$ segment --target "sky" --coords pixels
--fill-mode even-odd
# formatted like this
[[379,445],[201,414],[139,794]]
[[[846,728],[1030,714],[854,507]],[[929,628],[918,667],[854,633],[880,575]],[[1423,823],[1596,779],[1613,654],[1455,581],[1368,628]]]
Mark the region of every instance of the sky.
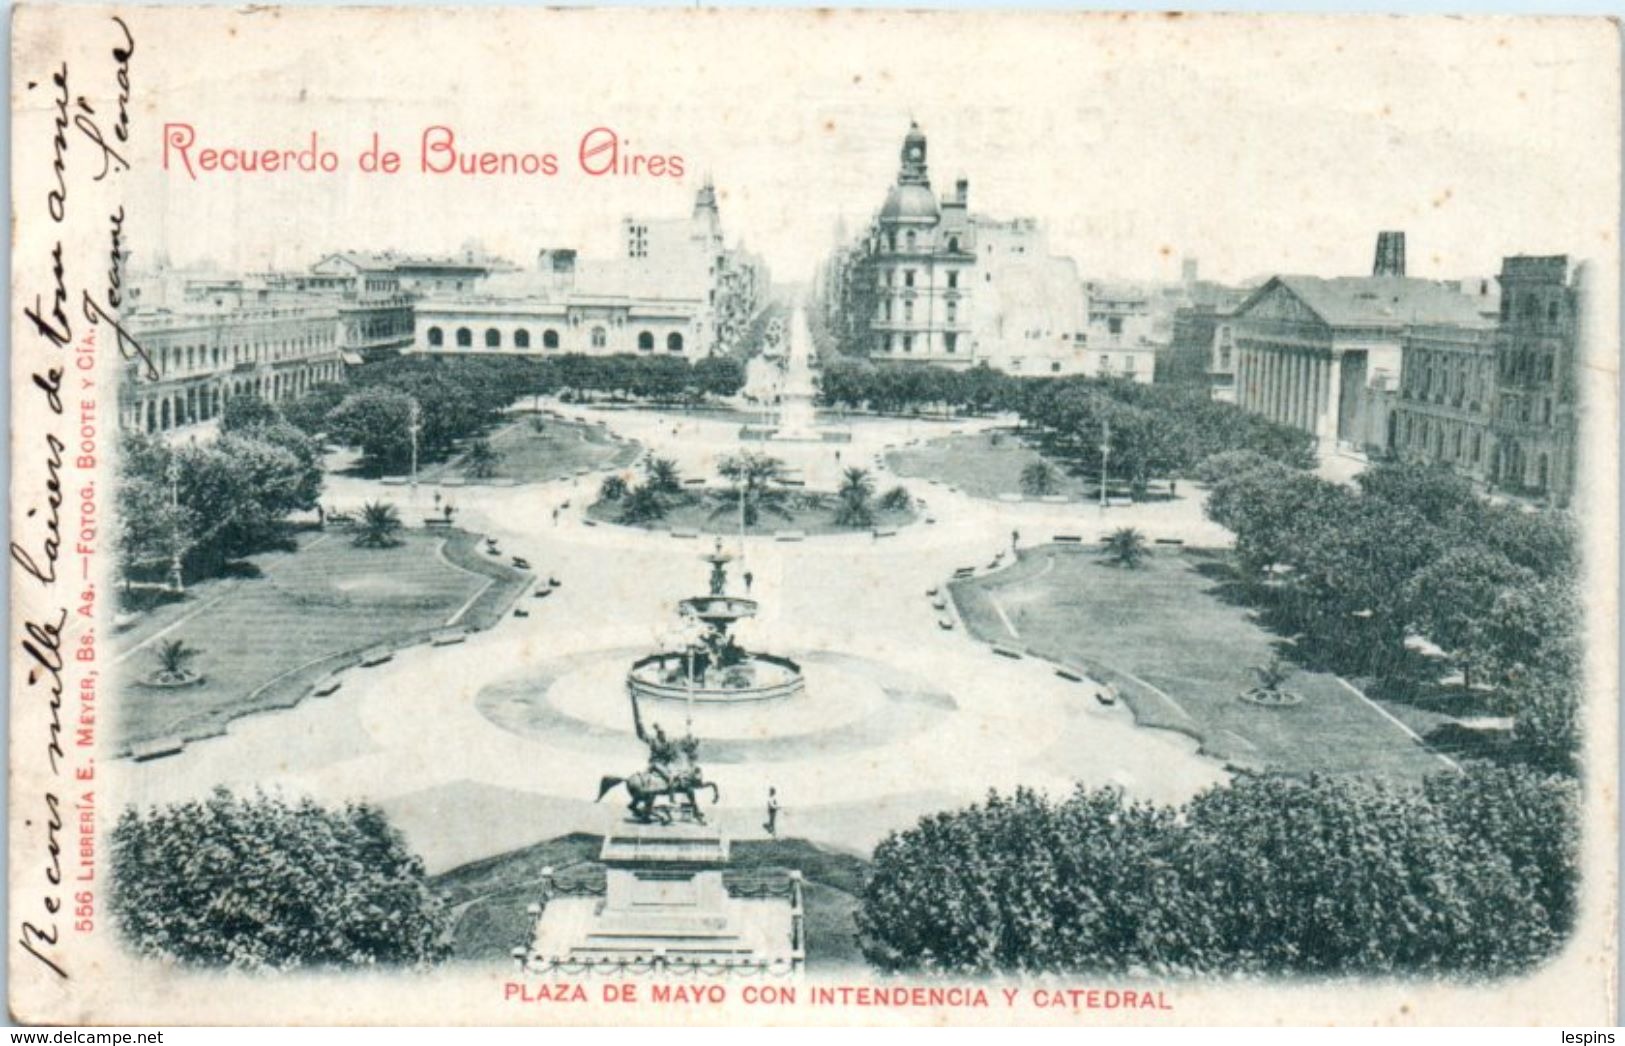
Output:
[[[1569,19],[1100,15],[986,13],[500,10],[357,12],[289,9],[262,13],[137,11],[136,176],[130,180],[132,246],[163,244],[175,264],[211,258],[228,268],[302,267],[338,247],[448,253],[471,241],[524,265],[544,246],[615,252],[621,216],[683,217],[704,177],[715,179],[727,238],[764,255],[779,281],[805,281],[833,247],[838,220],[855,235],[884,199],[911,118],[929,135],[932,185],[941,194],[968,177],[972,211],[998,218],[1035,217],[1089,278],[1177,279],[1182,256],[1199,258],[1203,277],[1233,282],[1280,271],[1332,275],[1368,272],[1377,229],[1405,229],[1412,275],[1451,277],[1493,274],[1506,253],[1614,254],[1617,250],[1618,35],[1606,21]],[[185,174],[173,149],[165,171],[164,125],[190,125],[194,147],[299,148],[314,134],[340,161],[335,174]],[[445,126],[468,148],[557,155],[558,176],[423,174],[418,166],[422,133]],[[577,143],[593,127],[610,127],[626,152],[683,158],[684,176],[585,176],[578,168]],[[400,174],[360,174],[354,163],[373,133],[403,156]]]

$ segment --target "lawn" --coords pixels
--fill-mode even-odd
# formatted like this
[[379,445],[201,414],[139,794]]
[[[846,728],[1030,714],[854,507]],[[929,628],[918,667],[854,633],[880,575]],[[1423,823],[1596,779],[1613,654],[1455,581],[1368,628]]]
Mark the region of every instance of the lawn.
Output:
[[1052,547],[1023,551],[1017,564],[1005,571],[950,586],[967,628],[984,640],[1026,647],[1034,655],[1072,664],[1117,687],[1140,723],[1175,729],[1199,739],[1205,752],[1243,768],[1372,775],[1409,780],[1443,769],[1446,764],[1331,674],[1299,670],[1284,685],[1305,699],[1297,707],[1264,708],[1239,698],[1256,681],[1251,667],[1269,662],[1281,641],[1258,625],[1246,608],[1226,601],[1227,575],[1219,554],[1158,549],[1138,570],[1111,566],[1094,550]]
[[[511,949],[527,944],[532,920],[525,908],[537,901],[541,871],[549,867],[561,879],[601,879],[603,872],[596,859],[602,843],[597,835],[573,834],[453,869],[434,878],[431,884],[454,911],[453,954],[456,960],[476,962],[511,962]],[[812,971],[863,964],[856,942],[854,917],[867,865],[861,858],[826,850],[801,840],[734,842],[725,880],[734,873],[748,875],[796,870],[803,873],[807,964]]]
[[[752,535],[771,535],[777,532],[798,531],[808,535],[845,534],[864,534],[872,530],[902,527],[914,523],[918,516],[913,509],[893,510],[874,508],[874,523],[864,527],[843,527],[833,521],[838,503],[833,495],[810,493],[792,496],[787,504],[788,516],[763,509],[757,522],[747,527],[746,532]],[[641,523],[623,524],[657,531],[690,530],[703,534],[734,535],[739,532],[739,511],[731,504],[725,506],[715,499],[689,490],[684,493],[682,501],[670,508],[664,517]],[[621,503],[598,500],[587,508],[588,517],[599,522],[621,524]]]
[[[537,415],[525,415],[493,432],[488,439],[499,456],[492,479],[528,484],[569,478],[583,468],[594,470],[605,467],[620,467],[630,464],[640,452],[635,444],[612,439],[603,427]],[[457,479],[473,482],[482,481],[468,476],[462,457],[423,470],[422,478],[429,482]],[[532,426],[538,419],[541,423],[540,431]]]
[[[120,663],[120,703],[115,729],[118,752],[159,739],[193,740],[221,733],[231,718],[295,704],[326,674],[355,661],[354,652],[375,646],[404,644],[448,625],[483,629],[499,619],[529,576],[478,555],[473,535],[460,531],[438,534],[407,530],[400,545],[386,549],[357,549],[343,530],[306,534],[295,551],[266,553],[251,558],[237,576],[195,585],[184,599],[151,612],[118,640],[120,652],[131,651]],[[201,685],[172,689],[151,688],[137,682],[153,670],[158,640],[178,639],[199,652],[190,667],[204,677]]]
[[888,468],[898,476],[937,480],[973,496],[988,498],[1023,493],[1020,480],[1023,469],[1036,462],[1047,460],[1053,466],[1057,493],[1074,501],[1085,495],[1098,495],[1098,488],[1088,489],[1082,478],[1069,473],[1064,465],[1046,458],[1010,433],[993,432],[944,437],[886,452],[885,458]]

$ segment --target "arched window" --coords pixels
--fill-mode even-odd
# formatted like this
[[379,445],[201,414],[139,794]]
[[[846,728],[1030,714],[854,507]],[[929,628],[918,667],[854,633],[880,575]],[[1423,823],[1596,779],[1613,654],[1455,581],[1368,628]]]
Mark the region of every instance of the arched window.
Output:
[[499,348],[501,345],[501,336],[499,330],[495,328],[488,328],[484,335],[485,348]]
[[559,336],[556,330],[550,329],[543,332],[543,349],[557,349],[559,346]]
[[666,344],[668,351],[682,353],[684,346],[684,340],[682,335],[677,332],[673,332],[667,335]]
[[604,327],[600,326],[594,326],[591,332],[591,345],[595,348],[604,348],[607,344],[607,333]]
[[638,335],[637,344],[639,351],[652,351],[655,346],[654,337],[652,333],[645,331]]
[[959,240],[957,236],[949,237],[948,244],[948,251],[952,253],[958,253],[960,249]]
[[444,336],[443,331],[439,326],[429,327],[427,334],[428,344],[432,347],[441,347],[444,343]]
[[1548,322],[1554,324],[1558,322],[1559,306],[1557,301],[1553,300],[1548,305]]
[[916,234],[914,230],[908,230],[905,234],[905,247],[906,251],[911,253],[916,250]]
[[516,348],[525,349],[529,349],[531,345],[530,332],[524,329],[515,330],[514,337],[514,344]]
[[455,337],[457,346],[464,348],[472,347],[472,334],[469,328],[463,327],[457,330]]

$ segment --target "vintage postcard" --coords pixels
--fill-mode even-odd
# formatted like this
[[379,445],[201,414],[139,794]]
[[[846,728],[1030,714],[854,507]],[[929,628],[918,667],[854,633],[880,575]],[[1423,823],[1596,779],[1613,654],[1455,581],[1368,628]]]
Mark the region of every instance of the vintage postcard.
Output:
[[1619,27],[1603,19],[1113,15],[843,11],[36,6],[15,11],[12,60],[9,1006],[16,1021],[63,1024],[1612,1024],[1616,1007]]

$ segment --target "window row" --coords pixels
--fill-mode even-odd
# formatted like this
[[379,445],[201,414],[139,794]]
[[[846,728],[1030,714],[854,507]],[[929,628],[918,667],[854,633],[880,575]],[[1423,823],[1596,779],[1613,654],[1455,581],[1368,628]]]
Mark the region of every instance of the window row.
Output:
[[[483,345],[489,349],[504,348],[502,331],[492,326],[483,332]],[[472,348],[474,343],[474,333],[469,327],[458,327],[453,334],[455,347]],[[521,328],[512,333],[512,348],[531,349],[533,336],[529,330]],[[593,326],[590,332],[590,343],[593,348],[606,348],[608,341],[608,332],[604,326]],[[428,345],[432,348],[444,347],[446,343],[445,329],[432,325],[427,331]],[[682,333],[672,331],[664,338],[667,351],[677,353],[684,351],[685,342]],[[557,330],[550,328],[541,333],[541,348],[552,350],[560,347],[560,336]],[[654,333],[645,331],[638,334],[637,346],[640,351],[653,351],[657,345]]]

